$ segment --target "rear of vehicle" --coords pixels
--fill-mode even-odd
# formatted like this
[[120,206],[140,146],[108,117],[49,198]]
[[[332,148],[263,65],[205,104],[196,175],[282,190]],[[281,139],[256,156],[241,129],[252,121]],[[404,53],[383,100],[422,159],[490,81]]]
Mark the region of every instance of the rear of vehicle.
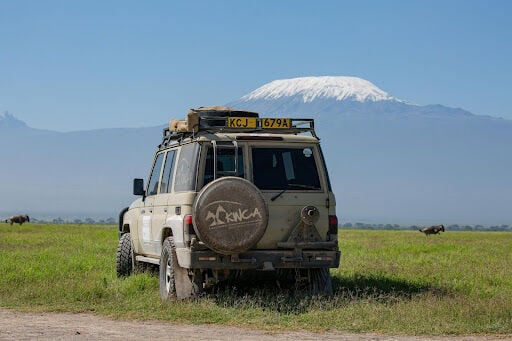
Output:
[[[190,236],[192,249],[203,244],[211,250],[196,251],[191,254],[192,258],[191,267],[229,269],[257,269],[261,270],[322,268],[337,267],[339,263],[339,254],[337,244],[337,220],[335,210],[335,199],[331,189],[318,140],[313,137],[280,135],[246,134],[218,134],[215,139],[202,144],[204,172],[199,175],[198,184],[207,191],[212,180],[226,178],[214,187],[216,192],[222,191],[222,183],[229,184],[232,176],[241,177],[253,183],[263,198],[265,205],[258,213],[269,217],[266,226],[261,227],[253,223],[246,234],[241,234],[237,226],[244,218],[229,217],[230,212],[223,206],[210,205],[209,218],[202,217],[200,213],[205,211],[204,207],[210,203],[202,203],[200,193],[196,205],[201,205],[193,217],[195,235]],[[232,212],[254,212],[255,205],[238,209],[238,201],[243,205],[244,197],[237,198],[237,186],[233,185],[222,194],[229,202],[237,201]],[[251,243],[243,243],[243,239],[248,239],[253,234],[261,237]],[[225,227],[219,227],[219,221],[225,222]],[[215,159],[216,169],[211,166]],[[209,226],[216,218],[215,225]],[[214,239],[226,239],[220,241]]]
[[340,257],[337,240],[338,223],[336,215],[335,203],[319,141],[314,130],[313,119],[260,119],[256,113],[215,108],[211,110],[191,110],[186,120],[172,120],[157,151],[146,190],[139,183],[134,193],[143,196],[120,215],[120,245],[117,254],[123,248],[122,275],[130,272],[129,256],[133,264],[140,262],[159,264],[161,296],[165,300],[172,297],[186,298],[213,284],[241,273],[271,272],[295,287],[305,286],[314,294],[333,294],[329,268],[338,268]]

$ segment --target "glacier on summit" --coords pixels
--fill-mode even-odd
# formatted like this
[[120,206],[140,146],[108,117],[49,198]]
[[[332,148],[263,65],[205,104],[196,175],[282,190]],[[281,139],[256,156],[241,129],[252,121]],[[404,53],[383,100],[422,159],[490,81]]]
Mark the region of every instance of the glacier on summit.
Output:
[[301,96],[304,103],[308,103],[318,99],[334,99],[338,101],[348,100],[360,102],[395,101],[402,102],[394,97],[393,97],[370,82],[361,78],[344,76],[324,76],[320,77],[302,77],[289,79],[275,80],[260,87],[248,94],[242,97],[240,101],[246,101],[262,99],[269,100],[273,100],[285,97]]

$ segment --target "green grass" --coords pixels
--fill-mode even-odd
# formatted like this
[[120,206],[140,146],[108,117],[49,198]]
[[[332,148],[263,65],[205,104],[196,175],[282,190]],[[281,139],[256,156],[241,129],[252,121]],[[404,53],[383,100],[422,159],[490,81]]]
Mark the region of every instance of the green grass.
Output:
[[0,307],[29,311],[49,311],[92,312],[117,318],[157,319],[189,323],[209,323],[240,326],[270,330],[303,329],[317,331],[332,329],[359,332],[418,335],[512,334],[512,232],[446,232],[441,235],[427,237],[415,231],[340,230],[341,267],[332,270],[335,294],[332,299],[301,296],[294,297],[287,293],[265,288],[265,284],[260,284],[255,288],[223,288],[193,300],[162,304],[159,298],[157,274],[141,273],[125,279],[118,279],[115,274],[115,259],[117,244],[117,232],[115,226],[80,225],[45,225],[31,224],[11,226],[2,223],[0,230]]

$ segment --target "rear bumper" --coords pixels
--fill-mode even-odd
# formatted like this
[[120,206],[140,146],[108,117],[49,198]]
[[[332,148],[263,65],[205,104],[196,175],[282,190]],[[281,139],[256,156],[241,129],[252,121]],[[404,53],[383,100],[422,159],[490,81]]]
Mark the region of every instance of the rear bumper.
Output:
[[182,267],[194,269],[245,269],[268,270],[292,268],[300,268],[304,269],[313,268],[338,268],[340,261],[340,252],[329,250],[304,250],[300,251],[294,250],[250,250],[241,254],[232,256],[219,254],[212,251],[206,250],[199,251],[187,249],[177,249],[178,262]]

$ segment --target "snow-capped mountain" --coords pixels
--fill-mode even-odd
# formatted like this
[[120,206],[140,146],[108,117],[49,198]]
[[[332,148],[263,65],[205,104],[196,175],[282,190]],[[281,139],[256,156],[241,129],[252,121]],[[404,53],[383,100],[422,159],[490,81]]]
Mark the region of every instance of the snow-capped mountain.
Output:
[[286,114],[296,116],[309,116],[319,114],[316,119],[323,120],[331,114],[336,115],[377,116],[382,115],[409,116],[413,115],[432,116],[442,115],[447,116],[474,116],[467,111],[457,108],[451,108],[440,105],[432,105],[420,106],[412,104],[405,100],[399,99],[389,94],[368,81],[357,77],[346,77],[342,76],[334,77],[322,76],[324,77],[306,77],[278,80],[270,82],[243,96],[239,99],[226,104],[236,108],[244,108],[274,116]]
[[[259,112],[262,117],[315,117],[315,129],[321,140],[337,202],[338,215],[342,222],[402,223],[420,225],[444,223],[487,224],[512,224],[510,205],[512,186],[512,120],[474,115],[464,110],[438,105],[417,106],[395,98],[369,82],[355,77],[305,77],[271,82],[228,104],[233,107]],[[11,114],[0,114],[0,217],[22,212],[37,217],[35,210],[49,215],[80,211],[89,214],[109,212],[108,217],[113,216],[132,200],[130,185],[133,177],[147,177],[155,146],[160,142],[162,127],[123,129],[107,129],[64,133],[32,129]]]
[[288,117],[314,117],[317,133],[321,138],[334,190],[337,195],[339,214],[344,221],[374,217],[380,222],[397,220],[420,223],[450,222],[485,223],[497,222],[511,223],[512,213],[509,207],[512,182],[512,120],[476,115],[459,108],[452,108],[437,104],[422,106],[411,104],[406,100],[398,99],[365,80],[353,77],[305,77],[272,81],[228,104],[233,107],[259,112],[261,116]]
[[335,77],[329,76],[321,77],[305,77],[280,80],[276,80],[262,86],[242,97],[240,101],[269,100],[273,100],[298,96],[306,103],[322,99],[333,99],[337,101],[377,102],[378,101],[400,101],[379,88],[369,81],[355,77],[339,76]]

